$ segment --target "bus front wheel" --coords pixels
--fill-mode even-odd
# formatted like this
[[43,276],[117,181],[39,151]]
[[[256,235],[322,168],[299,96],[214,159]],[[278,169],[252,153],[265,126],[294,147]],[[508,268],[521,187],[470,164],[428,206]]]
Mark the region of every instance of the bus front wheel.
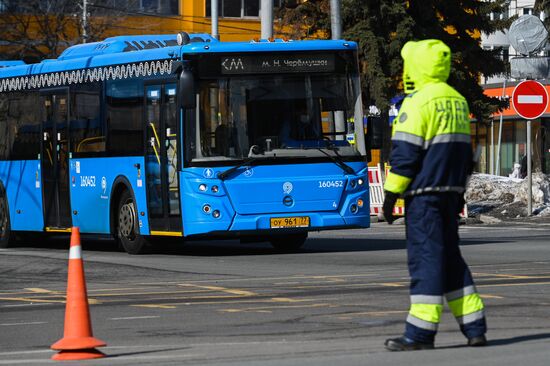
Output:
[[150,244],[146,238],[139,233],[139,222],[135,203],[131,193],[126,189],[121,195],[119,202],[116,226],[116,236],[120,246],[129,254],[142,254],[150,251]]
[[306,232],[304,233],[291,234],[283,235],[279,235],[270,237],[269,240],[271,244],[276,250],[288,252],[291,251],[295,251],[301,248],[304,244],[308,237],[308,233]]
[[8,203],[5,191],[1,186],[0,188],[0,248],[6,248],[11,244],[12,238],[11,228],[10,223]]

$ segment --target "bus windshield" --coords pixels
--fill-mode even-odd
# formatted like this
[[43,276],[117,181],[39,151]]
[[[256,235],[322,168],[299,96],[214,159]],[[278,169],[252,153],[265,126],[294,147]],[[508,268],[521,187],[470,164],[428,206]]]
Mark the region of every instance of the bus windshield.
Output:
[[302,73],[300,74],[242,75],[200,80],[199,85],[199,97],[195,121],[186,126],[188,144],[187,159],[193,162],[239,160],[255,155],[295,158],[326,157],[326,149],[335,149],[343,158],[364,156],[364,138],[361,112],[358,76],[344,73],[326,74]]

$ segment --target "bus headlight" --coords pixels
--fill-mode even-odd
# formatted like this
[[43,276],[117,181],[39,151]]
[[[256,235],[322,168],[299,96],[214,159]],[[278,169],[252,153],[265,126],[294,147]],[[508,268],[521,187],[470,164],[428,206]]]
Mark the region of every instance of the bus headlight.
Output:
[[204,192],[207,190],[207,185],[205,184],[200,184],[198,188],[199,188],[199,191]]
[[361,178],[360,177],[357,181],[358,185],[361,186],[364,184],[364,180]]

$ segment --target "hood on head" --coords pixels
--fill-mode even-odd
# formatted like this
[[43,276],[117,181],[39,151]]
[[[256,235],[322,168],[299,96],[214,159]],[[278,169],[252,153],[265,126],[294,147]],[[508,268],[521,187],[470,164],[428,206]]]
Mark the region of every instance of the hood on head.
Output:
[[404,61],[403,78],[405,93],[409,94],[426,84],[432,82],[441,81],[445,82],[449,78],[451,59],[451,51],[449,47],[440,40],[430,39],[419,41],[410,41],[405,44],[401,51],[401,55]]

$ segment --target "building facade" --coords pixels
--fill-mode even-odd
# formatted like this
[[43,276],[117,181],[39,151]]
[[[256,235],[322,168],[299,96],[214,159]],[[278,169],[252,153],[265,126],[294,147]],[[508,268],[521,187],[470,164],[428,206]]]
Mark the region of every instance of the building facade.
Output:
[[[521,164],[521,160],[526,153],[527,133],[526,120],[520,117],[511,106],[494,116],[489,124],[479,123],[472,123],[472,136],[476,144],[480,146],[482,152],[479,170],[484,173],[507,176],[513,173],[515,164]],[[550,175],[550,108],[541,117],[533,121],[532,126],[531,147],[534,171],[538,170]],[[512,79],[506,75],[500,75],[488,78],[482,78],[483,86],[487,95],[504,99],[511,100],[513,89],[521,80]],[[497,32],[489,35],[482,35],[482,47],[486,49],[496,49],[501,50],[501,56],[507,61],[520,55],[511,45],[506,32]],[[499,14],[492,14],[492,18],[506,19],[515,15],[520,16],[529,14],[538,16],[544,21],[545,14],[534,13],[535,0],[511,0],[507,10]],[[550,86],[546,79],[541,81],[550,93]],[[499,152],[499,135],[500,137],[500,155]]]
[[[1,55],[3,47],[25,47],[20,39],[26,39],[27,44],[38,43],[48,43],[44,33],[50,32],[53,39],[57,37],[61,39],[60,46],[54,45],[56,56],[65,48],[84,41],[102,40],[107,37],[123,35],[162,34],[173,34],[184,31],[190,33],[211,33],[212,20],[210,14],[212,0],[27,0],[23,2],[19,0],[0,0],[0,59],[8,59]],[[245,41],[260,37],[261,26],[260,21],[261,0],[218,0],[218,33],[221,41]],[[274,8],[280,7],[282,0],[274,0]]]

